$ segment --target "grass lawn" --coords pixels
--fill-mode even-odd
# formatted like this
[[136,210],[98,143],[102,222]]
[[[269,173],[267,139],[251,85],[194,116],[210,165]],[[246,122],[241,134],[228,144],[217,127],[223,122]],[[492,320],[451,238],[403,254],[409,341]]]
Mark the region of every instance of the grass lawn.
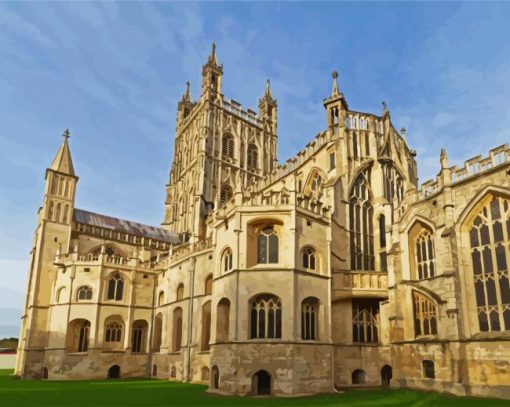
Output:
[[215,396],[204,393],[207,386],[146,379],[129,380],[91,381],[21,381],[10,376],[13,370],[0,370],[0,405],[17,407],[32,406],[217,406],[225,407],[230,406],[324,406],[359,407],[380,406],[384,407],[401,406],[413,407],[452,406],[472,407],[479,406],[489,407],[510,406],[510,401],[490,399],[459,398],[430,393],[407,390],[354,390],[341,394],[299,398],[264,398]]

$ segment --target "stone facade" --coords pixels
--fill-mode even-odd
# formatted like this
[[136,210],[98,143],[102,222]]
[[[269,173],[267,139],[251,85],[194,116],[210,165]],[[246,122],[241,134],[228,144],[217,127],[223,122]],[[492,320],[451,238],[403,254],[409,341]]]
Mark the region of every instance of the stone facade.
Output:
[[209,391],[224,394],[269,394],[288,396],[322,393],[349,386],[391,386],[443,391],[461,395],[510,397],[510,177],[510,148],[506,145],[491,150],[487,158],[474,157],[461,168],[449,166],[446,152],[442,150],[438,177],[418,187],[416,153],[407,146],[404,129],[396,131],[385,103],[381,116],[350,110],[334,76],[331,95],[323,101],[328,125],[295,156],[280,166],[277,161],[277,106],[268,82],[257,113],[225,99],[220,90],[224,73],[213,49],[204,67],[200,99],[192,102],[189,86],[178,106],[175,146],[162,229],[76,209],[74,197],[77,181],[68,144],[68,133],[46,175],[46,189],[35,234],[16,372],[22,378],[75,379],[115,377],[143,377],[209,383]]

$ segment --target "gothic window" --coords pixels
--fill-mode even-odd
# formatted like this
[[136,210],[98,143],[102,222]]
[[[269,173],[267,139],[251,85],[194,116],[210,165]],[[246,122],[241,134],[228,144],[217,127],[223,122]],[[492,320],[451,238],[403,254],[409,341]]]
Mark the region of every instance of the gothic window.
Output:
[[55,221],[60,223],[61,221],[61,203],[57,203],[56,207],[55,216]]
[[108,283],[107,296],[107,300],[113,300],[118,301],[122,300],[123,296],[124,280],[118,272],[116,272],[109,278]]
[[259,232],[257,240],[257,260],[258,264],[278,263],[278,250],[279,240],[278,236],[275,231],[274,226],[266,226]]
[[160,349],[162,341],[162,332],[163,318],[162,313],[158,313],[156,316],[154,323],[154,330],[153,347],[153,351],[156,352],[160,352]]
[[133,353],[139,353],[144,352],[145,339],[148,325],[146,321],[142,320],[138,320],[133,323],[132,338],[132,347],[131,349]]
[[330,171],[334,169],[335,169],[336,165],[336,160],[334,151],[329,154],[329,169]]
[[352,134],[352,141],[353,155],[354,159],[357,159],[358,157],[358,144],[357,135],[354,131]]
[[315,271],[317,266],[316,261],[316,252],[314,248],[310,247],[306,247],[302,252],[302,265],[304,269],[311,270]]
[[226,134],[223,136],[222,143],[222,156],[228,158],[233,158],[234,156],[234,139],[231,134]]
[[310,190],[315,193],[319,192],[323,183],[323,180],[321,176],[317,173],[315,173],[312,178],[311,181],[310,186]]
[[418,235],[415,240],[414,246],[416,267],[418,280],[434,277],[435,273],[435,253],[432,233],[428,229],[423,229]]
[[233,269],[233,254],[231,249],[229,248],[228,248],[224,250],[222,258],[222,268],[223,272],[227,272]]
[[182,309],[179,307],[174,310],[173,317],[173,335],[172,348],[173,352],[179,352],[181,348],[182,344]]
[[77,292],[77,296],[76,300],[78,301],[91,300],[92,298],[93,291],[91,287],[86,286],[82,286],[78,288]]
[[212,293],[213,279],[212,275],[208,275],[205,281],[205,295],[211,295]]
[[220,192],[220,205],[222,205],[231,200],[233,195],[232,188],[228,185],[222,185]]
[[356,369],[351,373],[352,384],[365,384],[366,377],[366,373],[364,370],[360,369]]
[[502,197],[492,196],[490,200],[483,206],[470,225],[469,236],[472,267],[473,267],[474,287],[480,332],[510,330],[510,288],[509,281],[510,277],[508,263],[510,256],[510,201]]
[[437,335],[437,316],[436,305],[431,299],[420,293],[413,291],[414,315],[415,336],[426,335]]
[[159,293],[158,300],[158,306],[160,306],[164,304],[164,291],[160,291]]
[[61,303],[64,302],[65,299],[66,289],[65,287],[61,287],[57,290],[56,297],[56,301],[57,303]]
[[265,294],[255,297],[251,302],[250,335],[250,339],[264,339],[281,338],[282,334],[282,308],[280,299],[270,294]]
[[120,321],[111,321],[106,324],[105,335],[105,342],[121,342],[123,325]]
[[52,201],[50,201],[48,207],[48,215],[47,215],[49,220],[53,220],[54,212],[54,202]]
[[229,338],[229,321],[230,305],[230,301],[226,298],[222,298],[219,302],[217,308],[217,314],[216,337],[217,342],[227,341]]
[[248,147],[248,155],[247,159],[248,169],[251,170],[256,170],[258,167],[258,149],[256,145],[252,144],[251,143]]
[[75,319],[69,323],[66,341],[66,348],[67,352],[87,352],[89,340],[90,322],[84,319]]
[[176,293],[176,297],[177,301],[182,300],[184,297],[184,287],[183,283],[180,283],[178,286]]
[[63,223],[67,223],[68,222],[69,206],[70,205],[65,205],[63,211]]
[[422,361],[423,375],[424,377],[434,379],[435,377],[435,373],[434,362],[430,360],[424,360]]
[[370,173],[366,172],[358,176],[353,185],[349,203],[350,225],[350,238],[351,270],[374,270],[374,250],[373,227],[373,208],[369,198],[369,177]]
[[56,195],[58,191],[58,186],[60,177],[55,175],[52,181],[51,189],[51,193],[52,195]]
[[302,303],[301,318],[301,335],[302,339],[307,340],[314,340],[318,339],[318,319],[319,303],[318,298],[310,297],[305,299]]
[[205,351],[210,349],[210,343],[209,345],[210,340],[211,324],[211,301],[209,301],[202,306],[202,325],[201,346],[201,350]]
[[404,197],[404,181],[402,177],[399,173],[391,163],[385,163],[382,167],[383,172],[384,186],[384,195],[389,204],[393,204],[395,198],[398,206]]
[[378,343],[378,323],[379,303],[375,300],[361,299],[359,300],[353,300],[352,304],[353,316],[353,342],[364,343]]
[[386,240],[386,229],[385,216],[381,214],[378,219],[379,225],[379,246],[380,250],[379,253],[380,267],[381,271],[387,271],[387,263]]

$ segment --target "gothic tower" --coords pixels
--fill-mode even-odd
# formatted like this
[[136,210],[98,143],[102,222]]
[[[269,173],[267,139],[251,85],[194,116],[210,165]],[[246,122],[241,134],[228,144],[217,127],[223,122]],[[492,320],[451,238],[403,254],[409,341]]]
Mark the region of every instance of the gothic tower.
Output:
[[234,191],[271,172],[277,164],[277,104],[271,93],[268,80],[263,97],[259,101],[259,112],[243,108],[237,101],[227,99],[222,95],[223,66],[217,63],[215,44],[202,71],[201,97],[195,102],[191,100],[189,82],[181,100],[178,105],[173,164],[170,173],[165,206],[165,217],[162,227],[181,234],[183,239],[194,242],[208,237],[206,219],[211,210],[227,204],[233,197]]
[[56,269],[53,263],[57,252],[68,252],[70,239],[76,186],[78,178],[75,174],[68,142],[69,130],[65,130],[63,134],[63,141],[50,167],[46,169],[43,205],[39,210],[37,226],[34,235],[33,245],[30,255],[30,260],[28,284],[21,330],[16,371],[16,375],[35,377],[41,374],[44,357],[44,349],[48,335],[48,307],[52,301],[53,291],[53,286],[56,276]]

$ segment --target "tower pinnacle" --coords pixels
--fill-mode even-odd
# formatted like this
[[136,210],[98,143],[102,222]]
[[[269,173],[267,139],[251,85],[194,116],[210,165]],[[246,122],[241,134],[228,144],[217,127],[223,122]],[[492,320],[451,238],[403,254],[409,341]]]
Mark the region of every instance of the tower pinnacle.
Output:
[[337,80],[338,76],[339,76],[337,71],[336,70],[332,72],[333,83],[332,92],[332,96],[338,96],[339,94],[339,90]]
[[70,135],[69,129],[65,129],[63,133],[62,132],[63,141],[49,169],[59,172],[74,176],[75,174],[68,142]]

